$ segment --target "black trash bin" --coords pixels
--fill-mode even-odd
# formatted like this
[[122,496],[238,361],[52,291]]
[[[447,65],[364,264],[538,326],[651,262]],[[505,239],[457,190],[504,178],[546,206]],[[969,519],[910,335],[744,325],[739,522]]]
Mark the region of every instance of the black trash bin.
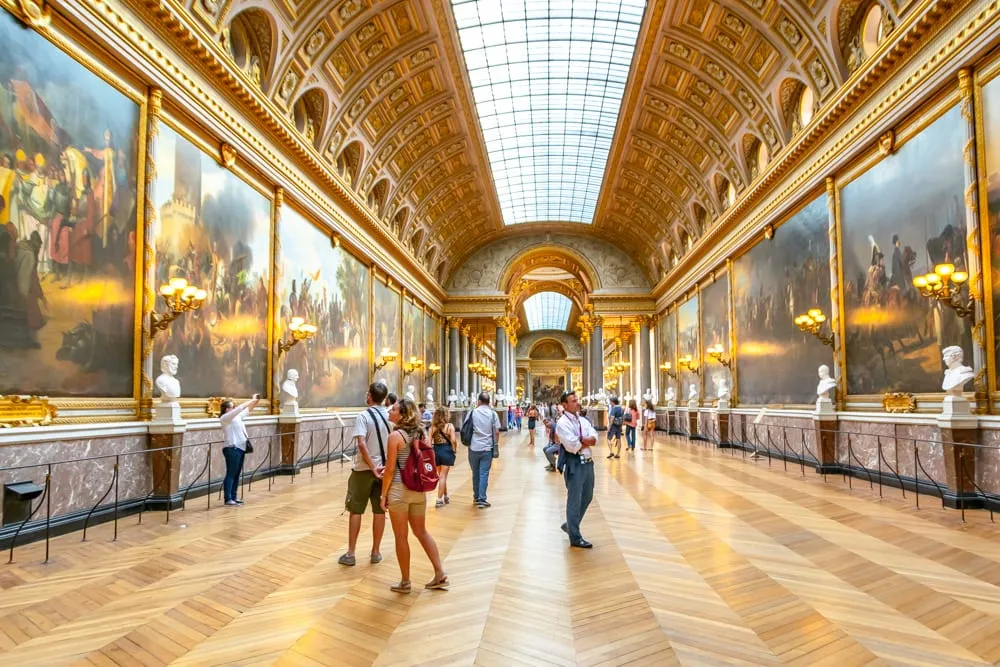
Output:
[[44,488],[30,481],[7,484],[3,486],[3,501],[2,522],[4,526],[23,522],[30,515],[32,501],[42,494]]

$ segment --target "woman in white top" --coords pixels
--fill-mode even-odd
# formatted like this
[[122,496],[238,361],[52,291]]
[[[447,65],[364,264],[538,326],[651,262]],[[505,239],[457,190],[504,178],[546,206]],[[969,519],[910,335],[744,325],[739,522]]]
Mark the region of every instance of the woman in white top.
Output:
[[652,449],[651,441],[655,438],[654,433],[656,422],[655,403],[651,400],[645,400],[645,408],[643,412],[644,423],[642,445],[643,451]]
[[244,501],[237,499],[236,494],[246,452],[246,445],[249,440],[247,430],[243,420],[243,413],[252,410],[260,401],[259,395],[255,394],[251,400],[235,407],[232,400],[225,400],[221,406],[220,419],[224,436],[223,453],[226,465],[226,472],[223,484],[225,505],[242,505]]

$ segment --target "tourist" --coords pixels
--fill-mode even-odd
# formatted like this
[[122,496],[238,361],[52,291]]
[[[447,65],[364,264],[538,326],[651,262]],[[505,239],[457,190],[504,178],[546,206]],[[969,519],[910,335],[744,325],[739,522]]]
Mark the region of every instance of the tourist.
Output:
[[425,403],[421,403],[417,406],[421,415],[421,420],[425,426],[429,426],[430,423],[433,418],[433,412],[427,407]]
[[252,399],[234,408],[233,400],[226,400],[221,404],[220,413],[220,419],[224,436],[224,442],[222,451],[226,466],[226,471],[223,483],[223,489],[225,505],[230,506],[236,506],[245,504],[242,500],[237,498],[237,490],[241,476],[243,464],[247,450],[247,445],[250,441],[243,418],[243,412],[252,411],[260,401],[259,394],[254,394]]
[[548,464],[545,469],[550,472],[557,472],[557,458],[559,451],[559,447],[556,432],[557,418],[555,409],[550,411],[551,417],[546,417],[544,421],[547,438],[547,443],[543,449],[543,453],[548,461]]
[[636,444],[636,430],[639,424],[639,412],[636,401],[631,399],[625,415],[626,437],[627,451],[634,451]]
[[499,436],[500,422],[497,414],[490,405],[490,395],[486,392],[481,392],[478,398],[478,406],[472,410],[467,418],[472,420],[473,435],[469,450],[469,461],[472,473],[474,504],[481,509],[489,508],[491,504],[487,501],[487,491],[489,476],[493,458],[493,449],[497,442]]
[[392,407],[398,401],[398,397],[396,393],[391,392],[387,394],[384,404],[387,409]]
[[381,508],[389,512],[395,540],[395,549],[401,573],[401,581],[390,587],[393,592],[407,594],[411,593],[410,570],[410,553],[408,541],[408,530],[412,529],[434,568],[434,579],[424,586],[428,589],[447,589],[448,579],[444,572],[439,551],[435,541],[426,528],[426,493],[406,488],[402,481],[402,472],[413,449],[413,440],[424,438],[424,430],[420,422],[420,414],[416,405],[411,399],[405,398],[396,403],[389,412],[389,419],[396,425],[388,440],[387,463],[381,485]]
[[654,433],[656,425],[656,421],[655,402],[648,398],[645,402],[645,408],[643,412],[643,437],[642,450],[653,450],[652,444],[655,438]]
[[592,544],[583,538],[580,532],[580,525],[593,497],[595,479],[592,449],[597,440],[597,433],[589,421],[582,415],[578,398],[574,391],[562,394],[561,401],[564,411],[557,424],[556,433],[562,452],[560,458],[563,464],[564,481],[567,489],[566,522],[562,524],[562,530],[568,534],[571,546],[586,549],[592,548]]
[[438,508],[450,503],[450,498],[447,487],[447,480],[450,469],[455,464],[457,447],[457,440],[454,426],[448,421],[448,410],[444,407],[438,407],[433,414],[431,422],[429,437],[433,446],[439,479],[437,499],[435,505]]
[[522,407],[519,403],[514,410],[514,415],[517,428],[518,432],[521,432],[522,428],[523,411]]
[[533,404],[528,407],[527,415],[529,434],[529,442],[530,446],[534,447],[536,434],[534,433],[537,426],[537,422],[539,415],[537,407]]
[[609,413],[608,440],[609,450],[608,459],[616,458],[620,458],[622,431],[625,411],[619,403],[617,396],[611,396],[610,401],[611,407]]
[[388,392],[385,384],[379,381],[371,384],[366,395],[366,409],[357,415],[353,436],[356,446],[354,464],[348,480],[345,507],[349,514],[348,550],[337,560],[341,565],[352,566],[356,564],[355,551],[366,507],[370,504],[373,515],[372,529],[373,535],[370,564],[381,563],[380,545],[385,526],[385,514],[380,499],[381,481],[385,467],[387,443],[390,433],[387,411],[383,405]]

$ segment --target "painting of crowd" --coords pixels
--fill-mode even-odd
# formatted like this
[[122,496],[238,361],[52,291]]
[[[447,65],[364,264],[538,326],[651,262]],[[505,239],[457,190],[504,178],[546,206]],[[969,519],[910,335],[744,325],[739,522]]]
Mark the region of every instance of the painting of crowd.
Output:
[[822,364],[832,365],[832,352],[815,337],[798,329],[794,322],[795,317],[815,307],[830,313],[829,226],[827,196],[823,194],[812,201],[777,228],[773,238],[762,240],[734,262],[734,304],[738,350],[739,402],[746,404],[760,405],[773,404],[795,405],[815,402],[815,379],[812,373],[774,373],[778,363],[793,368],[816,368]]
[[136,165],[139,106],[33,31],[21,28],[10,15],[0,12],[0,217],[0,394],[16,393],[58,396],[132,396],[134,347],[134,286],[136,263]]
[[[381,351],[387,348],[398,355],[400,348],[400,329],[401,325],[400,302],[400,292],[388,287],[381,280],[376,280],[373,285],[373,311],[374,343],[373,347],[376,358],[381,355]],[[378,371],[378,379],[383,380],[391,392],[400,394],[399,378],[400,360],[397,358]]]
[[[426,366],[433,364],[441,365],[441,361],[438,357],[438,353],[440,338],[437,320],[432,317],[430,313],[424,313],[424,347],[423,358]],[[440,397],[439,382],[442,376],[440,369],[437,374],[431,375],[429,371],[425,373],[425,387],[430,386],[434,388],[434,397]]]
[[301,408],[342,407],[358,404],[358,389],[367,383],[368,307],[368,268],[341,247],[334,247],[328,233],[313,225],[291,208],[285,208],[279,226],[281,269],[278,302],[278,331],[281,336],[292,317],[301,317],[318,327],[315,337],[293,347],[282,357],[281,371],[294,368],[299,371],[299,403]]
[[[695,296],[680,305],[677,310],[678,336],[677,353],[679,358],[685,355],[690,355],[698,364],[700,343],[699,332],[698,296]],[[700,376],[701,369],[697,368],[698,374],[683,370],[678,367],[677,375],[680,386],[678,390],[678,401],[686,401],[689,395],[690,384],[695,384],[700,396],[702,391]]]
[[538,405],[558,404],[562,395],[565,390],[565,376],[532,376],[532,398],[534,403]]
[[[403,307],[403,361],[408,363],[412,356],[423,360],[424,349],[423,342],[424,327],[423,322],[423,312],[421,308],[410,300],[405,300]],[[408,386],[413,385],[416,397],[423,397],[423,380],[426,366],[420,369],[415,370],[401,381],[401,388],[405,391]]]
[[[671,365],[671,372],[676,373],[676,357],[675,353],[676,333],[676,313],[672,310],[663,315],[656,328],[657,358],[657,366],[668,361]],[[669,374],[658,371],[659,375],[658,384],[661,388],[660,395],[665,396],[669,387],[674,387],[675,393],[677,389],[675,378]]]
[[887,391],[940,392],[941,349],[960,344],[971,359],[971,332],[968,320],[958,317],[953,310],[921,296],[913,285],[912,278],[934,270],[936,264],[951,263],[959,270],[967,270],[962,121],[958,107],[953,108],[842,189],[841,202],[844,292],[848,391],[852,394],[879,394]]
[[[154,338],[155,355],[176,354],[183,370],[185,395],[193,397],[226,396],[243,397],[265,392],[269,301],[270,233],[270,200],[169,128],[162,127],[156,144],[158,171],[154,200],[158,214],[155,235],[156,262],[155,285],[161,285],[177,277],[206,290],[209,296],[201,309],[176,320],[169,329]],[[157,297],[157,312],[167,310],[161,296]]]
[[[702,332],[703,338],[702,347],[706,349],[711,346],[721,345],[725,352],[725,357],[730,358],[729,323],[729,298],[728,275],[717,275],[714,282],[703,287],[700,296],[702,303]],[[730,372],[723,364],[711,359],[705,353],[705,384],[706,400],[716,398],[721,381],[725,381],[731,390]]]
[[986,164],[985,176],[986,188],[986,200],[990,238],[989,252],[991,257],[994,325],[995,339],[994,343],[998,357],[1000,359],[1000,78],[991,81],[982,88],[982,101]]

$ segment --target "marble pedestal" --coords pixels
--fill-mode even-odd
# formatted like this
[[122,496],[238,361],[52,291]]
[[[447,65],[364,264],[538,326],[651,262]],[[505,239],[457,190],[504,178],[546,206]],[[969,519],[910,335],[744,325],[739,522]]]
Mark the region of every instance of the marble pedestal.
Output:
[[837,461],[836,441],[838,424],[836,415],[832,409],[828,411],[820,410],[819,405],[813,418],[814,422],[814,440],[817,459],[816,472],[823,474],[838,472],[840,467]]
[[508,430],[509,426],[507,418],[507,407],[496,407],[495,410],[498,416],[500,424],[500,431],[504,432]]
[[971,410],[971,404],[965,397],[946,395],[942,407],[942,412],[937,419],[944,453],[947,481],[947,488],[943,495],[943,504],[947,507],[957,509],[973,509],[983,507],[983,499],[977,492],[974,482],[976,474],[976,450],[974,446],[979,440],[978,420]]
[[668,426],[668,434],[673,435],[682,435],[683,433],[680,421],[680,414],[678,410],[676,401],[669,401],[667,404]]
[[608,427],[608,411],[603,408],[592,408],[588,410],[587,416],[594,428],[599,431],[606,431]]
[[718,435],[718,446],[727,448],[732,446],[730,431],[730,409],[728,401],[720,401],[718,407],[712,410],[715,428]]
[[699,405],[697,400],[692,400],[688,402],[688,437],[692,440],[702,439],[702,437],[699,433]]
[[279,415],[278,428],[280,440],[280,459],[277,469],[278,474],[287,475],[295,475],[301,466],[298,462],[301,455],[299,448],[299,433],[301,429],[302,421],[299,416]]
[[180,487],[180,478],[184,439],[187,428],[186,422],[179,419],[179,405],[175,414],[172,410],[163,413],[158,405],[154,414],[161,416],[177,416],[177,419],[151,422],[148,427],[149,436],[148,445],[150,452],[150,468],[153,487],[152,494],[146,501],[146,509],[157,511],[178,509],[184,505]]

